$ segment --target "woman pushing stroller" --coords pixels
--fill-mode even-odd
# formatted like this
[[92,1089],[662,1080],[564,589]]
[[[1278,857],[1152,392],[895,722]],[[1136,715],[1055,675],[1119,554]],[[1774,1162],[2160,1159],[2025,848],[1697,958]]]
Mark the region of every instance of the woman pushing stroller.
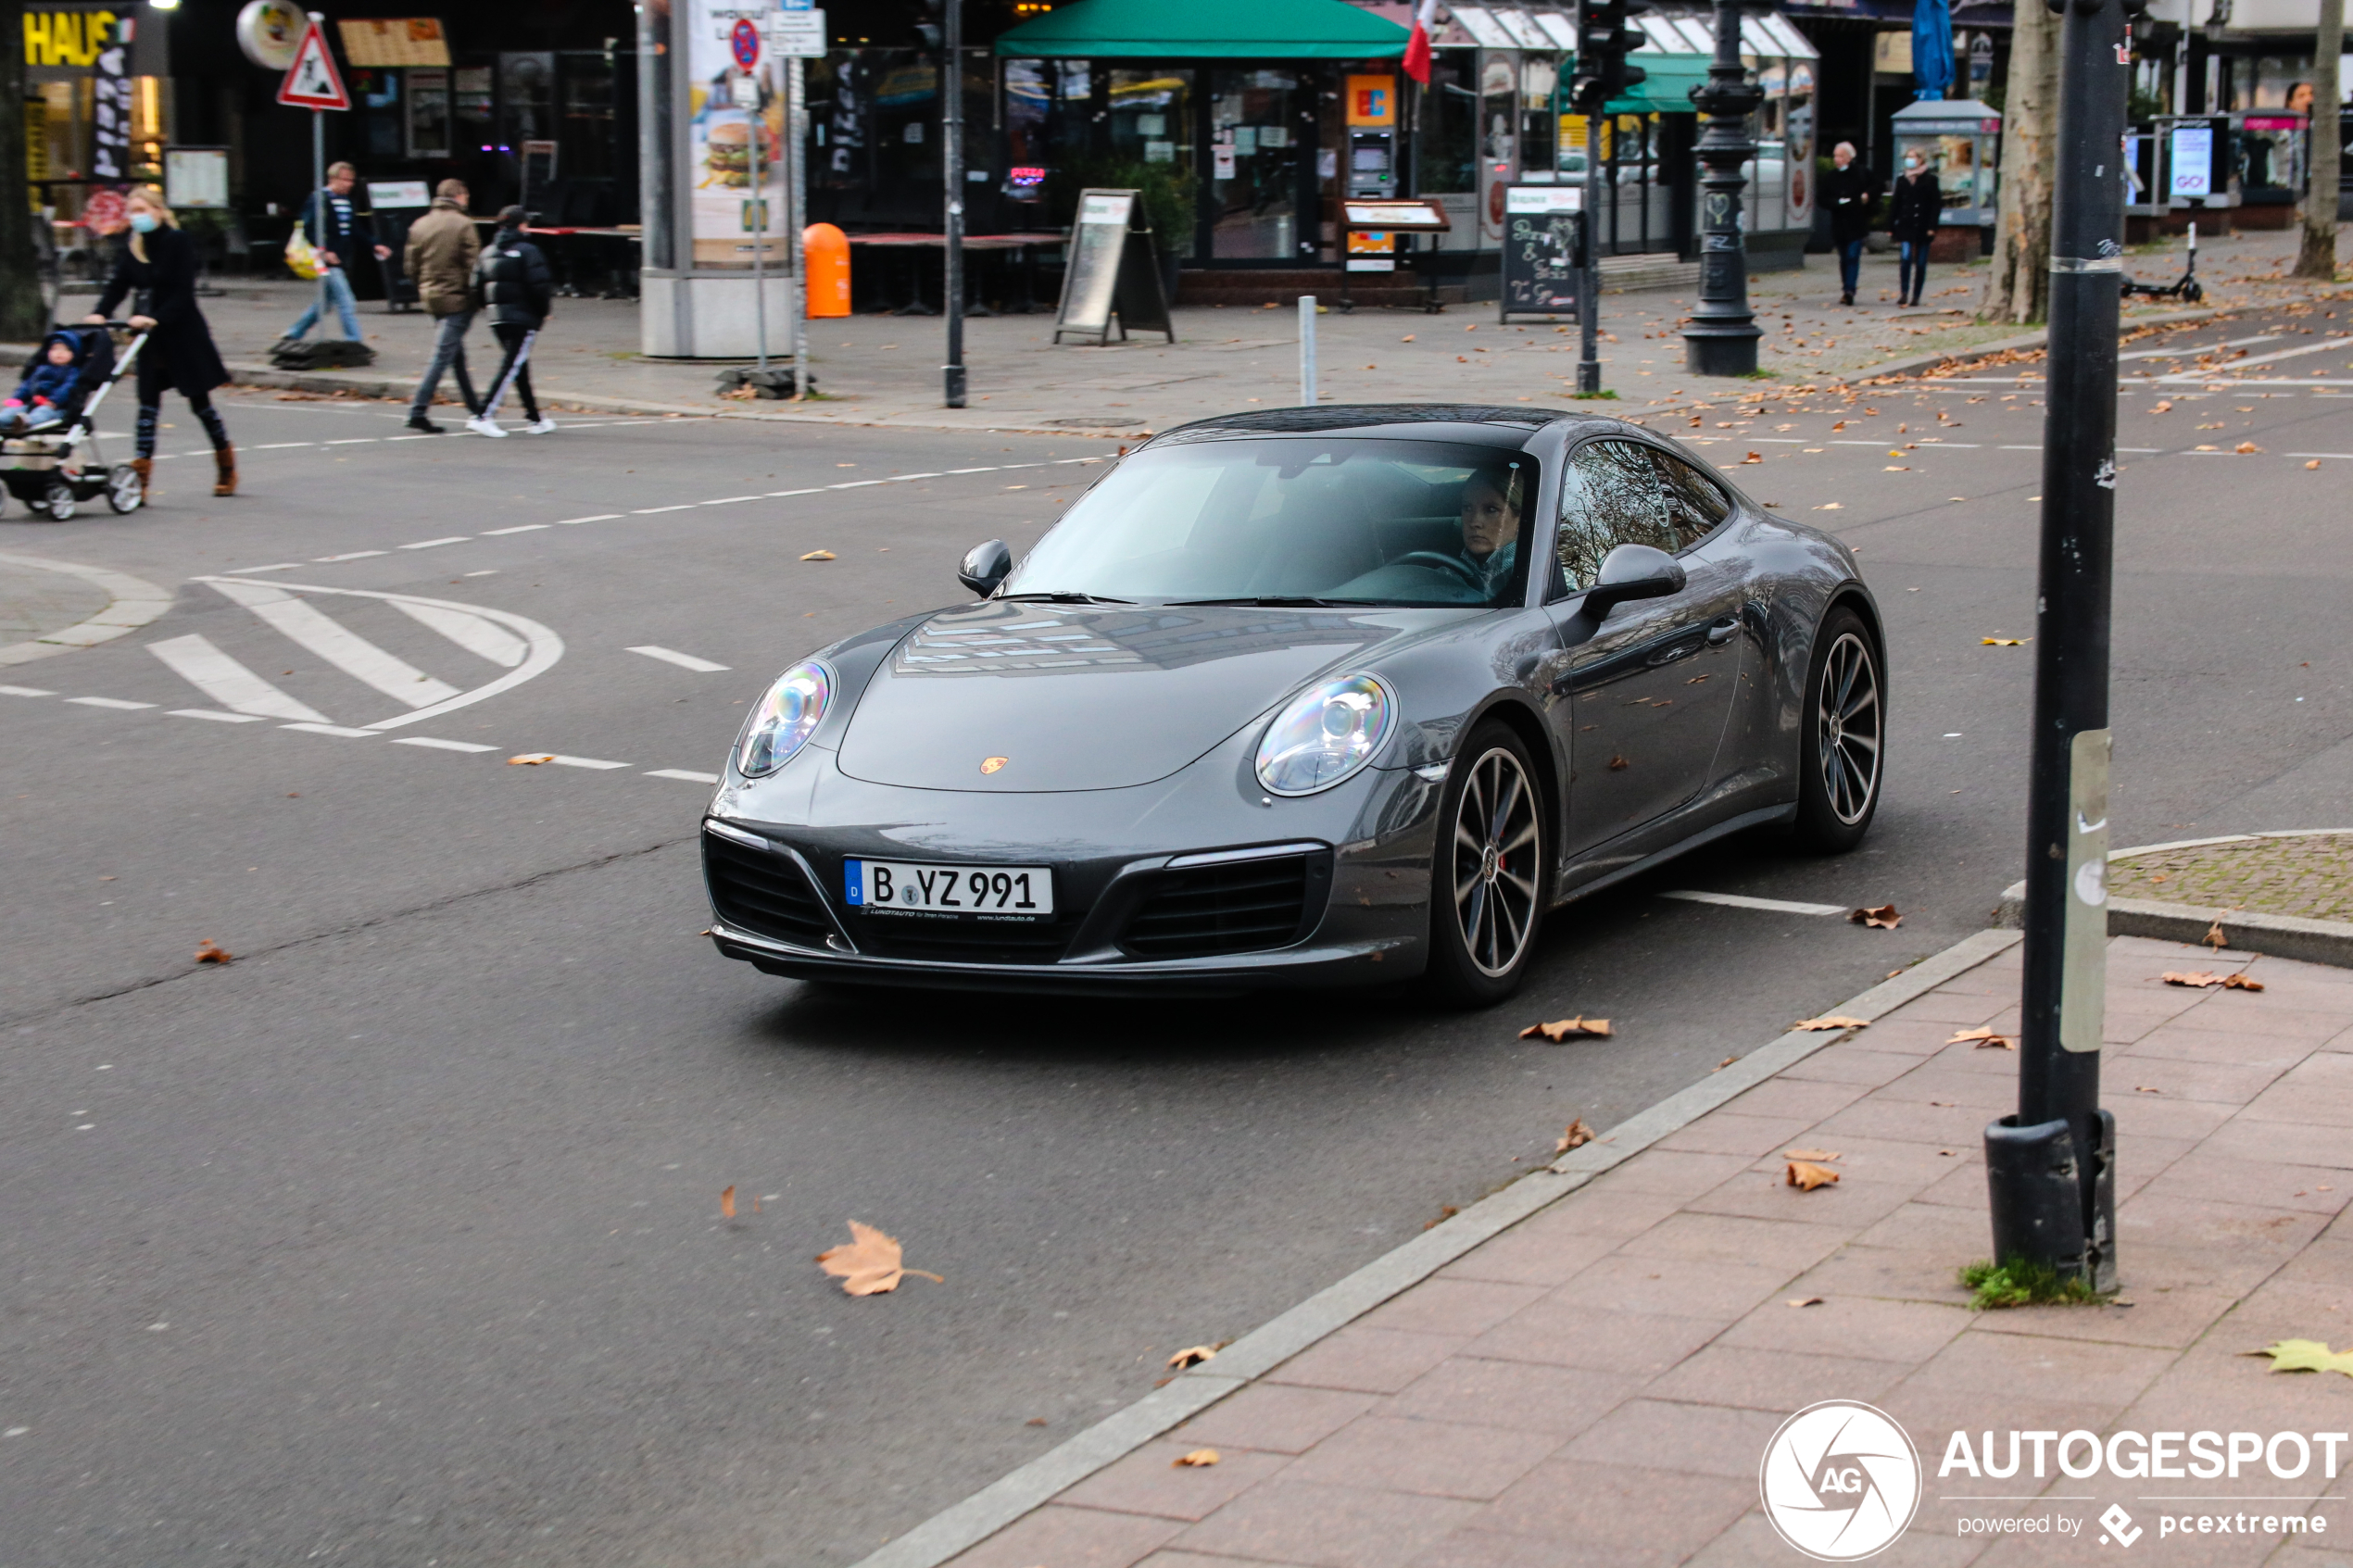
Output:
[[145,186],[129,194],[127,207],[132,236],[88,322],[104,323],[128,295],[133,302],[130,326],[150,335],[136,366],[136,470],[144,498],[151,472],[162,393],[177,389],[203,427],[213,446],[217,467],[216,497],[234,495],[237,482],[233,445],[208,394],[230,380],[196,302],[195,247],[157,190]]

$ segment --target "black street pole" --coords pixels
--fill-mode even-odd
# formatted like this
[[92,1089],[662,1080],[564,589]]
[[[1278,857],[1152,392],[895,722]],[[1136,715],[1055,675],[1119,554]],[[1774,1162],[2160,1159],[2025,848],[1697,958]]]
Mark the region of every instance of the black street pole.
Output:
[[1605,191],[1601,168],[1603,142],[1603,104],[1597,93],[1583,106],[1586,133],[1586,178],[1585,210],[1581,222],[1584,254],[1579,282],[1580,356],[1577,372],[1577,392],[1581,395],[1602,392],[1601,367],[1598,360],[1598,249],[1601,239],[1602,201]]
[[2128,0],[2057,0],[2062,10],[2041,530],[2018,1113],[1987,1128],[1986,1142],[1995,1262],[2023,1257],[2104,1291],[2115,1288],[2112,1115],[2097,1107],[2104,1016],[2109,731],[2108,702],[2119,318],[2123,229],[2121,154],[2130,73]]
[[942,162],[946,184],[944,238],[945,257],[943,311],[946,317],[946,362],[944,368],[944,403],[950,409],[966,408],[966,370],[963,359],[964,287],[963,245],[964,207],[964,180],[962,38],[962,0],[946,0]]
[[1695,375],[1744,376],[1756,371],[1758,329],[1747,300],[1744,245],[1741,226],[1742,168],[1756,155],[1747,119],[1764,99],[1761,90],[1751,82],[1741,59],[1741,11],[1738,0],[1714,0],[1715,53],[1705,83],[1692,90],[1691,98],[1707,122],[1695,149],[1703,169],[1701,281],[1698,305],[1684,331],[1689,368]]

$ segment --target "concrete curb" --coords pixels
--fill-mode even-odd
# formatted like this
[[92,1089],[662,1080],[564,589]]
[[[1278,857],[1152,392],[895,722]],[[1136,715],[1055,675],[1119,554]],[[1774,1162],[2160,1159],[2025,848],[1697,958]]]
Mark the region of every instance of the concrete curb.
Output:
[[173,594],[139,578],[104,569],[16,553],[0,553],[0,564],[56,572],[85,579],[110,596],[110,603],[96,615],[82,622],[25,641],[0,646],[0,668],[26,663],[116,638],[151,623],[171,608]]
[[[2164,901],[2111,897],[2108,905],[2108,935],[2139,936],[2196,944],[2216,925],[2222,926],[2233,948],[2337,967],[2353,968],[2353,923],[2265,913],[2224,907],[2202,907]],[[2353,833],[2353,828],[2274,831],[2171,842],[2109,851],[2108,861],[2174,849],[2284,838]],[[2022,880],[2006,890],[1994,913],[1997,928],[2023,931],[2025,884]]]
[[[1848,374],[1857,379],[1912,376],[1944,364],[1964,365],[2005,352],[2046,346],[2048,331],[2039,331],[1968,348],[1927,353],[1857,370]],[[2208,320],[2228,313],[2221,307],[2202,308],[2124,318],[2122,324],[2127,331],[2139,327],[2179,324]]]
[[[1206,1366],[1189,1372],[913,1528],[862,1560],[856,1568],[936,1568],[1338,1330],[1466,1253],[1668,1135],[1852,1031],[1804,1032],[1791,1030],[1743,1054],[1733,1062],[1615,1127],[1602,1138],[1579,1148],[1363,1267],[1231,1344]],[[1871,1021],[2018,944],[2020,934],[1997,929],[1973,935],[1831,1010],[1838,1013]]]

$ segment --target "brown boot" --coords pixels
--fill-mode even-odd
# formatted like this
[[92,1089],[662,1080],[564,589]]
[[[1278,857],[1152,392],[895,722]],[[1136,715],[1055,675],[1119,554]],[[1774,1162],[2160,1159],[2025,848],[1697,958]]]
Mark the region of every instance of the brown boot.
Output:
[[141,504],[145,504],[148,498],[152,464],[152,458],[140,458],[132,460],[130,465],[139,479]]
[[237,486],[237,474],[233,444],[215,449],[217,479],[213,494],[217,496],[230,496],[235,494]]

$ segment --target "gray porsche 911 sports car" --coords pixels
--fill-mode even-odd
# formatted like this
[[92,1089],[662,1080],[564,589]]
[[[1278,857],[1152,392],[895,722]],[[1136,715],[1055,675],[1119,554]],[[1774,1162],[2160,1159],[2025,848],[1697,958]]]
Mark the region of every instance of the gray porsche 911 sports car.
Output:
[[1191,994],[1420,979],[1449,1000],[1480,1006],[1517,987],[1547,911],[1727,834],[1778,823],[1817,852],[1852,849],[1869,827],[1881,789],[1887,685],[1879,611],[1844,545],[1761,508],[1692,454],[1625,420],[1510,408],[1409,405],[1278,410],[1202,421],[1162,433],[1108,470],[1017,566],[1001,542],[975,547],[959,573],[979,602],[902,620],[832,645],[782,673],[748,721],[708,813],[701,844],[719,951],[780,975],[867,984]]

